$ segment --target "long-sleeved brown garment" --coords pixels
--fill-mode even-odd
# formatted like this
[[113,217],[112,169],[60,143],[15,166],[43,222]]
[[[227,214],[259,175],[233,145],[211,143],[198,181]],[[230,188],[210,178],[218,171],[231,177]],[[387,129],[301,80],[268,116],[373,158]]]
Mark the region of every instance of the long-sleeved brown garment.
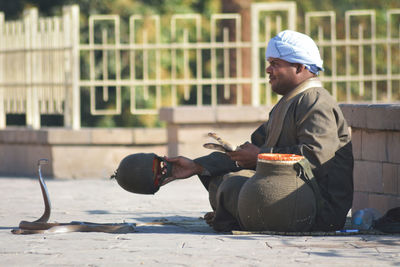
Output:
[[[286,113],[283,123],[281,133],[274,147],[266,147],[266,140],[269,133],[268,121],[261,125],[251,136],[252,143],[261,148],[261,152],[284,153],[291,153],[305,156],[311,164],[314,175],[318,183],[323,200],[322,208],[319,212],[313,230],[336,230],[342,228],[345,222],[346,216],[352,204],[353,194],[353,160],[351,140],[347,124],[339,107],[335,101],[324,88],[316,87],[307,90],[295,96]],[[228,156],[218,151],[194,160],[201,165],[210,173],[209,177],[200,177],[207,189],[210,179],[216,176],[220,176],[230,172],[239,170]],[[271,110],[270,117],[272,117],[275,108]]]

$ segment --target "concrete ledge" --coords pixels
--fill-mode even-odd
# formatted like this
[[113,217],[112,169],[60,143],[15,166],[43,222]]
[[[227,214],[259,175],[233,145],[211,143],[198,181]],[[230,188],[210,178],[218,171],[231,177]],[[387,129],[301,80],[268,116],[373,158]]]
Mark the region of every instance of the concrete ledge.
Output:
[[[225,123],[246,123],[263,122],[267,120],[271,107],[265,106],[256,107],[248,106],[229,106],[207,107],[181,107],[161,108],[159,114],[161,120],[173,124],[192,124]],[[400,104],[340,104],[340,107],[349,125],[353,128],[361,128],[379,130],[393,130],[400,131]]]
[[160,119],[168,123],[179,124],[193,124],[216,123],[247,123],[267,121],[268,115],[271,108],[263,106],[258,107],[246,106],[219,106],[217,107],[184,107],[162,108],[159,113]]
[[224,138],[234,146],[239,145],[249,140],[251,134],[259,125],[267,120],[270,108],[263,106],[258,107],[244,106],[219,106],[217,107],[184,107],[164,108],[160,110],[160,119],[167,122],[168,154],[170,156],[182,155],[191,158],[202,156],[212,152],[210,150],[203,148],[203,144],[212,141],[207,135],[208,132],[216,132],[223,138]]
[[357,128],[362,128],[380,130],[393,130],[400,131],[400,104],[341,104],[340,106],[349,126]]
[[0,130],[0,175],[17,176],[37,176],[37,161],[41,158],[47,158],[51,163],[42,169],[45,176],[56,178],[107,178],[114,172],[122,158],[132,153],[155,153],[161,155],[166,155],[166,129],[159,129],[115,128],[111,129],[85,128],[77,131],[63,128],[45,128],[38,130],[16,127]]
[[165,144],[167,140],[166,130],[162,128],[114,128],[110,129],[96,128],[85,128],[78,130],[74,130],[62,128],[43,128],[39,130],[34,130],[21,127],[11,127],[0,131],[0,143],[15,144],[40,144],[63,145],[144,145]]

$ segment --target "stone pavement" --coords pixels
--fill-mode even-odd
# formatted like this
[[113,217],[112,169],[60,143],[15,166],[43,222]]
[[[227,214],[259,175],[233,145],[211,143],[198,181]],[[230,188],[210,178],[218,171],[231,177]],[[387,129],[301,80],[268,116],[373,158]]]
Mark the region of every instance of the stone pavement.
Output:
[[343,236],[288,236],[266,235],[236,235],[216,233],[200,218],[205,212],[210,211],[206,192],[199,181],[194,178],[171,183],[164,187],[155,195],[139,195],[126,192],[113,180],[46,180],[52,202],[52,214],[49,221],[54,222],[86,221],[100,223],[112,223],[131,222],[137,224],[135,233],[123,234],[91,233],[61,233],[26,235],[13,235],[10,231],[17,226],[20,220],[33,221],[40,217],[44,209],[39,185],[36,179],[0,177],[0,266],[165,266],[293,266],[312,265],[335,266],[385,266],[400,265],[400,235],[375,236],[371,235]]

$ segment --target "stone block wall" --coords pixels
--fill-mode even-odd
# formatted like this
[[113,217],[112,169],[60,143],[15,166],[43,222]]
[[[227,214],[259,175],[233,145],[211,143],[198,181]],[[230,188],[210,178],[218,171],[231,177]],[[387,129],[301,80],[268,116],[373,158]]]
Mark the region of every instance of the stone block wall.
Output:
[[124,129],[120,128],[106,129],[90,128],[75,130],[60,128],[44,128],[40,130],[33,130],[25,128],[9,128],[0,131],[0,176],[37,176],[37,163],[40,158],[48,158],[50,163],[42,168],[42,172],[46,177],[79,179],[84,178],[109,178],[124,156],[135,153],[156,153],[162,155],[166,154],[166,134],[164,129]]
[[400,105],[396,104],[377,104],[373,105],[365,104],[342,104],[341,108],[352,130],[353,151],[355,160],[354,173],[354,183],[355,191],[354,196],[353,211],[367,207],[374,208],[383,213],[391,208],[400,206]]

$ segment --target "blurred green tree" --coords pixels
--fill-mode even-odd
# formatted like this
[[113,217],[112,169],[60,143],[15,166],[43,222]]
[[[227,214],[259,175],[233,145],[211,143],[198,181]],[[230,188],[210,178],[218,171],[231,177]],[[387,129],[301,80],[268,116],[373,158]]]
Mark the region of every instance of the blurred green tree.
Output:
[[[7,20],[13,20],[21,17],[24,9],[35,6],[42,16],[61,15],[63,5],[78,4],[80,7],[82,33],[86,33],[88,28],[87,19],[89,15],[98,14],[117,14],[121,17],[121,21],[127,21],[130,15],[135,14],[149,15],[154,14],[162,15],[162,24],[169,29],[161,30],[162,40],[170,40],[169,16],[178,13],[198,13],[207,19],[214,13],[222,12],[227,13],[240,13],[242,17],[242,40],[250,41],[250,2],[275,2],[275,0],[221,0],[217,1],[207,0],[171,0],[167,1],[159,0],[83,0],[79,1],[69,0],[20,0],[6,1],[2,0],[0,4],[0,11],[4,12]],[[304,29],[304,14],[308,11],[332,10],[336,11],[337,27],[337,38],[344,38],[344,12],[353,9],[375,9],[377,13],[377,35],[386,35],[385,26],[385,10],[392,8],[399,8],[399,0],[297,0],[298,30]],[[89,90],[82,90],[82,118],[83,126],[125,127],[140,126],[138,127],[161,126],[156,115],[143,116],[131,115],[129,109],[130,99],[129,91],[126,87],[122,92],[122,114],[117,116],[92,116],[88,107],[89,97]],[[250,52],[243,49],[243,55],[244,77],[250,76]],[[250,87],[245,85],[243,102],[247,105],[250,101]],[[168,59],[163,58],[163,75],[168,77],[170,63]],[[235,54],[231,52],[231,66],[230,72],[232,77],[236,76],[236,71],[234,67]],[[230,103],[235,101],[235,87],[231,87],[231,98],[224,102]],[[209,25],[202,25],[205,39],[209,38]],[[83,77],[88,77],[87,68],[84,61],[81,69]],[[194,104],[193,96],[187,101],[181,98],[179,103]],[[127,33],[127,22],[121,25],[121,33]],[[81,42],[86,43],[88,38],[86,34],[81,34]],[[231,32],[234,26],[228,22],[224,22]],[[195,64],[191,64],[192,73],[196,73]],[[383,61],[379,63],[378,69],[385,67]],[[205,55],[202,60],[209,61],[209,56]],[[113,108],[112,104],[103,106],[105,108]],[[337,57],[343,57],[343,53],[339,51]],[[230,34],[231,41],[236,37]],[[144,100],[140,105],[145,106]],[[206,69],[205,73],[210,71]],[[206,61],[203,65],[207,65]]]

